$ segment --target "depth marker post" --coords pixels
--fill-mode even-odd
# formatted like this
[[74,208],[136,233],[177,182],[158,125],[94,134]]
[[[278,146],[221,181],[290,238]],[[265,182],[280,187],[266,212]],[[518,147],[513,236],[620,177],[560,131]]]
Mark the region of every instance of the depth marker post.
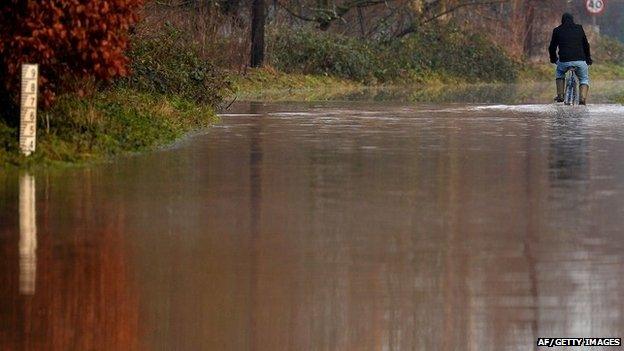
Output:
[[20,136],[19,140],[21,152],[27,156],[35,151],[36,139],[36,123],[37,109],[38,81],[38,65],[34,64],[23,64],[21,73],[20,122]]

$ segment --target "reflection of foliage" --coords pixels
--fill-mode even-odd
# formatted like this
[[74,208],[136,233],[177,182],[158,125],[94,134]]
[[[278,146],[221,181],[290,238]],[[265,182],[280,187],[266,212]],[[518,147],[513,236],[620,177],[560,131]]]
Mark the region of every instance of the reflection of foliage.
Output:
[[[3,312],[0,317],[3,327],[0,333],[0,350],[140,350],[139,309],[136,285],[132,280],[132,273],[129,268],[124,205],[113,201],[103,192],[95,191],[100,183],[97,178],[88,175],[79,179],[72,177],[62,180],[62,184],[77,191],[68,196],[63,195],[64,208],[52,204],[48,197],[40,197],[37,202],[38,227],[36,293],[28,299],[18,295],[18,261],[13,255],[17,254],[18,236],[9,235],[3,243],[3,261],[0,267],[0,278],[4,287],[0,292],[3,303]],[[54,218],[62,217],[67,228],[59,231]],[[47,187],[45,181],[36,185],[46,193],[54,190]],[[84,223],[90,223],[88,232],[84,230]],[[77,209],[68,213],[67,208]]]

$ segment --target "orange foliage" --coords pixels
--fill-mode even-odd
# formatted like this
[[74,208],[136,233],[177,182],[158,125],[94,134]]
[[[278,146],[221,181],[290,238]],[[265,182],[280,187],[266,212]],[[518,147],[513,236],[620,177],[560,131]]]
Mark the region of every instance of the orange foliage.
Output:
[[44,106],[49,106],[58,92],[61,80],[68,76],[81,78],[94,77],[101,80],[109,80],[117,76],[127,75],[128,58],[124,55],[128,45],[128,31],[138,19],[138,12],[144,0],[3,0],[0,5],[0,79],[7,90],[13,92],[18,90],[20,68],[22,63],[38,63],[40,67],[40,83]]

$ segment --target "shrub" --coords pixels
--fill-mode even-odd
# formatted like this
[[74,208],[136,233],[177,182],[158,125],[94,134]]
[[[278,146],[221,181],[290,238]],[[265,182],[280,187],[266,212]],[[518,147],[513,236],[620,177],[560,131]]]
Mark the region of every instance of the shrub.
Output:
[[611,63],[620,64],[624,63],[624,44],[618,40],[607,36],[599,36],[595,44],[595,48],[592,48],[593,54],[593,59],[598,63]]
[[215,106],[223,100],[232,90],[232,86],[226,75],[209,60],[201,58],[198,52],[198,48],[179,30],[167,24],[164,29],[149,37],[136,38],[130,51],[132,75],[120,80],[119,85],[149,93],[166,94],[176,95],[189,100]]
[[439,26],[431,25],[403,38],[394,38],[382,40],[365,40],[307,29],[301,29],[297,31],[279,30],[270,35],[270,39],[272,51],[271,62],[278,68],[288,72],[321,73],[362,81],[372,79],[380,81],[414,80],[423,82],[430,74],[469,79],[473,81],[514,81],[520,66],[498,46],[479,35],[465,33],[455,26]]
[[44,106],[49,106],[60,88],[62,80],[65,76],[92,77],[103,80],[127,74],[127,58],[124,54],[127,46],[129,29],[139,19],[137,14],[144,0],[43,0],[39,1],[19,0],[4,0],[0,6],[0,75],[5,90],[13,92],[18,90],[19,74],[22,63],[40,63],[40,85]]
[[271,63],[277,68],[289,72],[297,72],[315,74],[324,74],[363,81],[374,78],[377,65],[375,49],[368,42],[353,38],[305,28],[294,30],[280,28],[270,33],[271,49]]
[[[393,43],[387,53],[403,60],[405,65],[411,69],[420,70],[429,70],[451,76],[476,81],[483,81],[487,82],[500,81],[507,82],[515,80],[519,67],[517,63],[505,53],[503,49],[480,35],[467,33],[452,25],[443,27],[442,26],[428,26],[409,36]],[[385,62],[392,61],[389,57]]]

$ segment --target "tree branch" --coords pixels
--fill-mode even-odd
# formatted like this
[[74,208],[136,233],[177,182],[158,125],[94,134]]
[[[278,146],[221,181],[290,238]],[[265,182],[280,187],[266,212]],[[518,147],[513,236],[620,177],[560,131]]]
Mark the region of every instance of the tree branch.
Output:
[[318,20],[316,18],[306,17],[300,14],[298,14],[286,6],[284,5],[279,1],[277,1],[278,6],[283,9],[289,14],[292,16],[305,21],[309,21],[314,22]]
[[293,11],[286,6],[278,2],[278,5],[291,15],[305,21],[314,21],[319,23],[320,29],[324,30],[328,29],[332,22],[336,20],[341,19],[351,10],[355,8],[363,8],[387,3],[395,0],[352,0],[336,7],[335,9],[315,9],[318,15],[314,17],[307,17]]
[[461,8],[469,6],[477,6],[498,4],[505,3],[509,2],[509,0],[499,0],[497,1],[478,1],[462,3],[454,6],[449,9],[417,23],[413,23],[405,29],[398,34],[397,33],[397,37],[402,37],[408,34],[415,32],[419,26],[423,25],[432,21],[445,15],[453,12]]
[[447,10],[421,22],[423,24],[427,23],[445,15],[453,12],[463,7],[469,6],[490,5],[495,4],[506,3],[510,1],[508,0],[499,0],[497,1],[484,1],[474,2],[459,4]]

